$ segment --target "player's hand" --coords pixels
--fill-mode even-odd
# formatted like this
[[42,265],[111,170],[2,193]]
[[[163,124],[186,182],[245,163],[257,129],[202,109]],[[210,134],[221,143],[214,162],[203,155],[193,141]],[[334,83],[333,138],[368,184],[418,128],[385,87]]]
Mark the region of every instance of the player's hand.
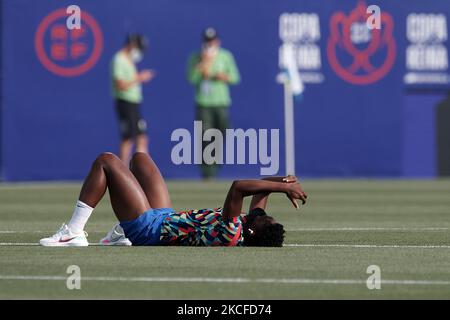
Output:
[[290,183],[287,185],[287,189],[286,194],[288,198],[296,209],[300,208],[299,207],[297,200],[301,200],[303,205],[304,204],[306,203],[307,196],[305,192],[302,189],[299,183],[297,182],[295,183]]
[[297,182],[297,177],[296,177],[292,175],[287,175],[289,176],[285,176],[282,180],[283,182],[288,183],[293,183]]
[[140,72],[139,71],[138,77],[140,82],[147,82],[154,78],[156,74],[153,70],[147,69],[149,70],[144,70]]

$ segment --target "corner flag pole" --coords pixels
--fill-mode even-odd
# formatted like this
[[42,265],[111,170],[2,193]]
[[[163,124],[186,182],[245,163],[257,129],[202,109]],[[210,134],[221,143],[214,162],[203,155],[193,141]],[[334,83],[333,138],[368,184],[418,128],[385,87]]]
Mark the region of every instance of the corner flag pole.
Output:
[[293,43],[284,43],[282,49],[282,69],[284,69],[277,77],[277,82],[284,84],[284,98],[285,130],[285,151],[286,171],[286,175],[295,175],[295,136],[294,132],[295,128],[294,111],[294,96],[300,96],[304,90],[304,86],[301,78],[299,72],[296,60],[295,49]]
[[293,93],[290,81],[287,79],[285,79],[284,84],[284,100],[285,134],[285,157],[286,171],[286,175],[295,175],[295,145],[294,122],[294,100]]

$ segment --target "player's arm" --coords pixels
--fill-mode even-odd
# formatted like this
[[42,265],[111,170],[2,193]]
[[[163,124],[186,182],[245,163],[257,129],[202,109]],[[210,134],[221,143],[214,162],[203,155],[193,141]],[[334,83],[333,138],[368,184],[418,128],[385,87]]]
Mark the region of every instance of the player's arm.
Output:
[[289,183],[264,180],[235,180],[232,184],[227,195],[223,208],[223,216],[226,218],[232,218],[241,214],[244,197],[260,194],[285,193],[294,206],[298,209],[297,199],[300,199],[304,205],[306,200],[306,196],[298,183]]
[[[266,209],[267,204],[270,193],[261,193],[253,196],[250,204],[249,211],[250,213],[253,209],[257,208],[260,208],[264,210]],[[286,176],[280,176],[266,177],[261,180],[264,180],[276,182],[291,183],[296,183],[298,179],[294,176],[290,175]],[[306,195],[305,193],[305,197],[306,199]]]

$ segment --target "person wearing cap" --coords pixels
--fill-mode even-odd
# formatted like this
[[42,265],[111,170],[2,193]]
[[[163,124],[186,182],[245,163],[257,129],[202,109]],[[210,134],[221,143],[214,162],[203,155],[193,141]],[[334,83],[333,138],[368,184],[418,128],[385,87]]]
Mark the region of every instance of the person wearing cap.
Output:
[[[197,120],[202,121],[203,131],[212,128],[218,129],[224,134],[229,124],[229,108],[231,104],[231,100],[229,90],[229,85],[234,85],[239,83],[240,79],[240,75],[233,56],[231,52],[221,47],[221,42],[215,28],[208,28],[203,31],[202,36],[203,42],[201,51],[192,53],[188,61],[187,75],[188,81],[195,87],[195,100],[197,107]],[[203,162],[201,166],[202,175],[204,179],[209,179],[215,177],[218,168],[218,164],[207,164]],[[203,148],[204,149],[208,143],[204,143]]]
[[127,36],[124,47],[113,56],[111,68],[113,87],[113,92],[119,123],[119,128],[121,139],[119,155],[120,159],[126,163],[129,163],[134,146],[137,153],[140,152],[148,153],[148,139],[146,131],[147,127],[146,121],[142,117],[140,111],[140,106],[143,100],[142,93],[142,84],[150,81],[156,74],[151,70],[146,70],[138,71],[136,64],[142,60],[143,54],[148,45],[148,41],[144,36],[137,34],[132,34]]

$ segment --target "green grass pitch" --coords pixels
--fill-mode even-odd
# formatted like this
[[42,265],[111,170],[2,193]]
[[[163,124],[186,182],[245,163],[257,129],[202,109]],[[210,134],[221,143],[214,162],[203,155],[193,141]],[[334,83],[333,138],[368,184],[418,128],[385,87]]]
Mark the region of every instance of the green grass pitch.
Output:
[[[91,246],[86,248],[45,248],[34,245],[42,237],[52,234],[61,224],[69,220],[81,184],[0,184],[0,298],[57,299],[263,299],[432,299],[450,299],[450,180],[429,181],[357,180],[334,181],[326,180],[307,180],[302,184],[309,195],[309,203],[296,212],[284,195],[271,195],[269,210],[287,229],[286,246],[282,248],[114,247]],[[222,206],[230,182],[207,182],[170,181],[169,187],[176,210]],[[108,199],[104,198],[86,227],[91,244],[97,242],[109,229],[115,221]],[[81,267],[81,290],[68,290],[66,286],[67,268],[70,264]],[[367,269],[371,265],[378,265],[381,271],[381,290],[369,290],[366,285]]]

